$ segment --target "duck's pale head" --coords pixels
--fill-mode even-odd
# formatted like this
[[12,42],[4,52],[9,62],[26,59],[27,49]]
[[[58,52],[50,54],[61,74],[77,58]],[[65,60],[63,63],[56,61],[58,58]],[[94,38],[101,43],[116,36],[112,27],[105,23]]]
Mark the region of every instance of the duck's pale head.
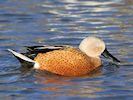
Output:
[[95,37],[88,37],[84,39],[83,39],[80,44],[79,47],[80,50],[90,57],[99,57],[101,55],[105,56],[104,57],[109,59],[113,61],[114,62],[121,62],[119,60],[109,53],[106,47],[105,43],[102,39]]
[[97,57],[101,55],[104,51],[105,49],[105,45],[104,41],[96,37],[88,37],[84,39],[83,39],[80,44],[79,47],[79,49],[90,57]]

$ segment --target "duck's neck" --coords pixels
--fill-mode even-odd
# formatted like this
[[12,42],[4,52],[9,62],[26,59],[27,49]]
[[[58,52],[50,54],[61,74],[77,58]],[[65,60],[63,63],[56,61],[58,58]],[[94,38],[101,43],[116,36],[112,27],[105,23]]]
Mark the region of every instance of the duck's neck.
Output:
[[95,67],[99,67],[102,63],[100,57],[92,57],[91,60]]

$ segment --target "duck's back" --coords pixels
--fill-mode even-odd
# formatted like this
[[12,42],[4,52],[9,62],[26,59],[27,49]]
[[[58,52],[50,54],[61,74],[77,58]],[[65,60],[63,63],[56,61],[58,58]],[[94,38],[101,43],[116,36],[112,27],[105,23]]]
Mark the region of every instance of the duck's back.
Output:
[[89,57],[85,54],[83,53],[79,50],[75,48],[67,48],[65,49],[59,50],[55,50],[50,52],[44,53],[40,53],[35,57],[35,61],[37,61],[40,65],[39,71],[40,70],[44,70],[54,73],[61,75],[68,76],[78,76],[86,74],[97,68],[99,65],[100,67],[101,62],[99,58],[94,59]]

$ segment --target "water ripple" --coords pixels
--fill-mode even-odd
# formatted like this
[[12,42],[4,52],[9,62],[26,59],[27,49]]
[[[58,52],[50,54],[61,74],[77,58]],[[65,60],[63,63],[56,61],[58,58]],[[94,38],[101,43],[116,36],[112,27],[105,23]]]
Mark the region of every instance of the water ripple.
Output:
[[[83,100],[88,99],[102,100],[107,99],[111,100],[113,99],[118,100],[120,99],[127,100],[125,99],[132,100],[133,84],[132,71],[133,73],[133,53],[132,55],[133,49],[133,28],[132,30],[133,22],[132,24],[133,16],[133,0],[68,0],[29,0],[27,1],[23,0],[19,1],[15,0],[1,0],[0,5],[1,9],[0,10],[0,99],[3,100],[21,100],[25,100],[30,99],[35,100],[37,99],[42,100],[46,99],[47,100],[51,99],[52,100],[56,99],[60,100],[64,99],[79,99]],[[55,75],[48,73],[35,72],[30,69],[21,68],[19,62],[11,55],[6,51],[9,47],[23,53],[26,49],[22,46],[29,45],[59,45],[63,44],[70,45],[77,47],[81,40],[88,36],[96,36],[102,38],[106,43],[108,50],[114,55],[119,58],[122,63],[117,66],[113,64],[109,64],[106,59],[102,58],[103,62],[103,66],[96,71],[88,75],[80,77],[66,77]]]

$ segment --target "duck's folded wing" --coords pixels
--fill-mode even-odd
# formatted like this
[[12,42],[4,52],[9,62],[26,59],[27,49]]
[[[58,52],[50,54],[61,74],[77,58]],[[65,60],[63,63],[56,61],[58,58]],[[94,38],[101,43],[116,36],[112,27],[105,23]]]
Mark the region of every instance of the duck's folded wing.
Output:
[[43,53],[50,52],[50,51],[63,49],[70,46],[65,45],[61,45],[63,46],[25,46],[28,51],[32,53],[38,54],[39,53]]
[[19,53],[13,50],[9,49],[7,50],[9,51],[19,60],[23,67],[24,66],[29,67],[33,67],[34,64],[36,68],[38,66],[34,60],[34,59],[37,55],[39,53],[44,53],[49,52],[55,50],[63,49],[67,47],[70,47],[68,46],[26,46],[26,47],[28,51],[28,52],[23,53]]

